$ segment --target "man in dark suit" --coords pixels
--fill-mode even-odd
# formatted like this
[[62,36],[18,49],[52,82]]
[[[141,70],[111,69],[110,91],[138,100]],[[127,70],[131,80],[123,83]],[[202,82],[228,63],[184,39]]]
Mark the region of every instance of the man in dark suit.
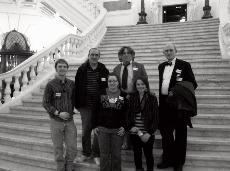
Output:
[[125,46],[121,48],[118,53],[119,54],[121,55],[121,63],[116,66],[113,71],[120,79],[121,87],[124,92],[128,93],[128,94],[133,92],[133,83],[137,77],[141,76],[146,77],[148,77],[146,71],[144,67],[144,65],[134,61],[135,54],[134,50],[131,47]]
[[167,100],[170,90],[175,86],[176,82],[185,81],[191,82],[195,90],[197,88],[197,84],[191,66],[188,62],[178,59],[175,56],[177,52],[176,48],[174,44],[171,43],[166,45],[163,49],[163,53],[168,61],[162,63],[158,66],[159,74],[159,100],[160,118],[160,122],[159,127],[162,138],[162,145],[163,151],[162,158],[162,162],[157,165],[158,169],[162,169],[170,167],[174,167],[174,171],[182,171],[186,156],[187,136],[187,128],[189,117],[183,112],[179,112],[174,106],[169,104]]

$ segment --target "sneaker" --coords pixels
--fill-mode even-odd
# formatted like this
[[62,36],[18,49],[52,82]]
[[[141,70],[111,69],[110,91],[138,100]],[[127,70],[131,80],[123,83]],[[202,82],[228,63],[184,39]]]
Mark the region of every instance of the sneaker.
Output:
[[95,164],[99,166],[100,164],[100,158],[98,157],[95,157],[94,160],[94,162],[97,163]]
[[82,155],[81,156],[77,156],[74,160],[73,162],[75,163],[79,162],[83,162],[90,159],[92,157],[88,156]]

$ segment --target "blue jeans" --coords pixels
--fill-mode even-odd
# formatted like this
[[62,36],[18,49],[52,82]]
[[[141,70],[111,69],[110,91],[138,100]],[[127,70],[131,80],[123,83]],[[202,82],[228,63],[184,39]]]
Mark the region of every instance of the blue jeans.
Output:
[[[57,164],[57,171],[72,171],[73,169],[73,161],[77,154],[77,130],[76,128],[73,120],[71,121],[65,122],[57,121],[53,119],[51,119],[50,122],[50,126],[52,142],[53,142],[55,156],[55,160]],[[65,159],[63,156],[65,153]],[[65,150],[64,147],[64,143],[65,145]]]
[[123,136],[119,136],[117,135],[118,129],[110,129],[102,127],[99,127],[99,131],[98,136],[100,150],[101,154],[100,161],[100,171],[121,171],[121,147],[123,143]]
[[87,156],[88,158],[91,154],[94,157],[98,157],[100,156],[100,152],[99,148],[98,139],[97,135],[94,134],[93,138],[92,149],[91,146],[91,142],[92,124],[92,116],[93,114],[92,109],[86,108],[80,108],[79,110],[81,115],[82,125],[82,141],[83,155]]

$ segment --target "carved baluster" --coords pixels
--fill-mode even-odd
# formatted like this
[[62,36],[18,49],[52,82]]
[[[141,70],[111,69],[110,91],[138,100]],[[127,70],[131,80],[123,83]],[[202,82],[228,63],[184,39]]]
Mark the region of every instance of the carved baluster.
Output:
[[33,84],[34,83],[36,78],[34,77],[36,77],[35,70],[35,66],[33,65],[32,64],[30,73],[30,77],[31,81],[30,79],[30,84]]
[[0,107],[2,105],[3,93],[3,86],[2,82],[4,81],[0,80]]
[[69,53],[69,49],[68,40],[66,40],[65,43],[65,50],[64,48],[65,53],[65,57],[68,57]]
[[23,73],[22,78],[22,84],[21,91],[22,91],[26,90],[28,82],[27,70],[23,70],[22,73]]
[[37,63],[37,74],[39,75],[43,70],[43,60],[44,59],[40,58]]
[[73,38],[73,43],[72,41],[73,45],[73,55],[76,55],[77,53],[77,39]]
[[65,54],[64,55],[65,51],[64,53],[64,44],[61,44],[59,51],[60,49],[60,55],[63,59]]
[[10,101],[11,100],[11,96],[9,95],[11,95],[11,91],[10,84],[12,80],[12,78],[6,78],[5,81],[6,85],[5,92],[5,98],[4,99],[5,103]]
[[44,56],[44,64],[43,67],[45,71],[49,66],[48,60],[48,56]]
[[13,97],[17,97],[20,93],[20,86],[19,79],[20,75],[16,75],[15,77],[14,90],[15,88],[13,95]]

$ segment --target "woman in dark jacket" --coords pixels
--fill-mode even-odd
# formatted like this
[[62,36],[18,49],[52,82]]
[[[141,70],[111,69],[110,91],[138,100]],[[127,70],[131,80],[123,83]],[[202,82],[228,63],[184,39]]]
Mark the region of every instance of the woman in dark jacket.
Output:
[[96,108],[96,111],[93,120],[93,125],[95,133],[98,134],[99,145],[100,149],[100,171],[121,171],[121,148],[123,141],[123,137],[125,132],[126,124],[126,116],[127,112],[126,107],[127,109],[126,93],[122,92],[120,89],[119,79],[115,74],[111,73],[108,77],[107,84],[108,82],[108,88],[101,92]]
[[137,92],[131,95],[130,94],[129,103],[129,109],[127,117],[128,130],[130,130],[130,135],[133,146],[135,166],[136,166],[136,171],[143,171],[142,162],[142,149],[143,149],[146,160],[147,167],[147,171],[153,171],[154,162],[153,153],[152,151],[155,137],[154,134],[157,128],[158,124],[158,104],[156,96],[152,93],[150,93],[148,80],[143,77],[138,77],[134,83],[134,86]]

